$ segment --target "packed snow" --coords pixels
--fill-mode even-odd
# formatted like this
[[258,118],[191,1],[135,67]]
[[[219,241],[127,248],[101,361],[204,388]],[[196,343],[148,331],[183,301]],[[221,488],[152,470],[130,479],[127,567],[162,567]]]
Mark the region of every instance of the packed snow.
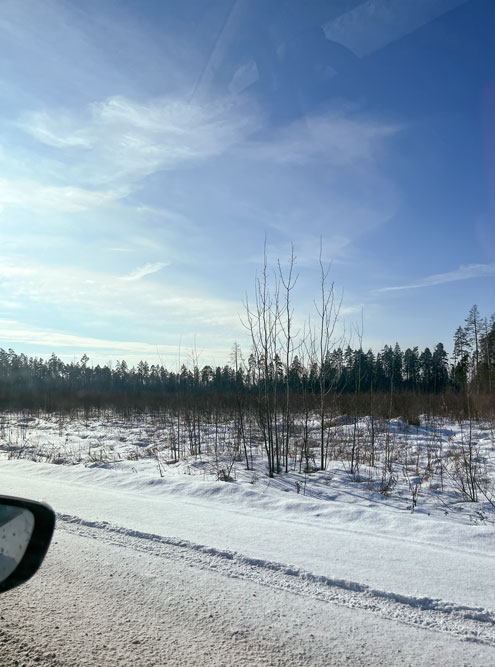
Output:
[[[345,458],[331,460],[324,472],[292,461],[288,471],[269,479],[266,473],[266,460],[259,445],[248,450],[248,470],[244,453],[218,443],[218,429],[204,433],[201,453],[186,453],[179,460],[170,455],[170,423],[146,416],[125,419],[111,414],[70,418],[59,415],[27,416],[6,414],[0,427],[0,492],[48,501],[58,513],[58,530],[66,534],[95,537],[104,544],[130,546],[139,551],[262,585],[364,611],[495,648],[495,509],[492,496],[494,429],[489,423],[465,424],[431,419],[411,427],[398,418],[380,427],[384,447],[393,445],[395,454],[388,471],[393,483],[384,489],[382,472],[365,460],[352,472]],[[478,502],[468,502],[455,477],[455,453],[467,444],[467,432],[477,459],[480,490]],[[333,421],[334,438],[349,439],[358,429],[364,442],[370,420],[344,417]],[[439,469],[439,451],[445,458],[446,464]]]

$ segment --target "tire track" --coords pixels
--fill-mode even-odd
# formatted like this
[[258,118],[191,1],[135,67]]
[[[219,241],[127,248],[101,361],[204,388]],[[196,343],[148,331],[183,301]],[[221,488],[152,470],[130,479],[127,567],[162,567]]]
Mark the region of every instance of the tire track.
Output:
[[142,552],[162,558],[184,562],[191,567],[214,571],[231,578],[247,579],[263,586],[283,590],[290,593],[369,612],[386,618],[433,631],[448,634],[463,640],[495,647],[495,612],[479,607],[471,607],[433,598],[408,596],[376,589],[358,582],[321,576],[286,564],[249,557],[234,551],[222,550],[180,539],[142,532],[114,525],[104,521],[88,521],[69,514],[57,514],[57,529]]

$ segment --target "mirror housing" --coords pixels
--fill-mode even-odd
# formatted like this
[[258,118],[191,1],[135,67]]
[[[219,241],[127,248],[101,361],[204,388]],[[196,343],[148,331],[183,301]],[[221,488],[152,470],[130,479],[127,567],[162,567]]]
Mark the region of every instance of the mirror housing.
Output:
[[[6,560],[10,560],[11,565],[6,567],[3,577],[0,573],[0,594],[23,583],[33,576],[40,566],[45,556],[51,541],[55,525],[55,512],[46,504],[20,498],[5,496],[0,496],[0,560],[3,553],[7,554]],[[17,528],[24,518],[25,536],[19,536]],[[17,552],[19,560],[10,558],[9,554]],[[2,513],[6,518],[3,524],[5,528],[2,534]],[[10,530],[8,529],[9,523],[15,527]]]

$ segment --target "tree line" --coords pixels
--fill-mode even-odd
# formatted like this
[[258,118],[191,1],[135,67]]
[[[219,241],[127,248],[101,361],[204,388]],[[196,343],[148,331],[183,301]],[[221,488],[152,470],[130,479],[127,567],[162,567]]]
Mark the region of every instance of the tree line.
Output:
[[136,396],[155,395],[222,393],[235,395],[241,392],[256,394],[261,389],[269,393],[310,394],[315,396],[322,392],[339,394],[403,392],[442,393],[448,389],[493,392],[495,376],[495,314],[489,320],[481,317],[477,306],[472,306],[465,324],[456,330],[451,362],[442,342],[431,349],[427,347],[421,351],[416,347],[402,350],[399,344],[387,345],[377,353],[349,346],[326,349],[321,360],[304,353],[293,353],[288,363],[279,350],[272,357],[269,350],[253,350],[245,361],[239,346],[234,344],[230,363],[223,366],[183,366],[177,371],[169,370],[165,366],[142,361],[130,368],[124,359],[113,365],[91,366],[87,354],[77,362],[64,362],[53,353],[48,360],[0,348],[0,395],[4,403],[10,398],[47,393],[71,393],[87,400],[94,396],[127,394]]

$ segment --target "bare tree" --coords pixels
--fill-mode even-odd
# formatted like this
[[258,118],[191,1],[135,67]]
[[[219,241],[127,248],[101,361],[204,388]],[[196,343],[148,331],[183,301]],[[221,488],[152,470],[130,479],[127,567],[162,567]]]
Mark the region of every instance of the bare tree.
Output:
[[256,277],[255,284],[255,305],[252,309],[246,296],[245,306],[246,320],[243,324],[250,332],[252,344],[252,352],[257,373],[258,397],[258,422],[263,438],[268,461],[268,470],[270,478],[274,476],[276,461],[274,431],[275,426],[272,384],[272,375],[273,361],[272,354],[276,344],[273,339],[276,334],[276,322],[279,316],[274,304],[269,284],[266,250],[266,241],[265,239],[263,269],[261,275]]
[[235,375],[235,399],[237,408],[238,422],[237,430],[239,443],[239,448],[242,443],[246,464],[246,469],[249,470],[250,466],[246,441],[245,416],[245,394],[244,381],[243,377],[239,378],[239,374],[245,365],[240,346],[235,342],[232,349],[231,356],[231,360],[234,365]]
[[291,253],[288,268],[286,274],[282,271],[280,260],[278,264],[280,280],[284,290],[284,308],[281,319],[281,324],[284,340],[283,345],[285,361],[285,386],[286,390],[285,395],[284,434],[284,452],[285,472],[288,472],[289,446],[291,427],[290,392],[290,370],[292,363],[294,351],[294,338],[298,336],[296,332],[295,337],[292,330],[293,312],[291,305],[291,294],[297,282],[298,275],[294,276],[295,258],[293,245],[291,243]]
[[326,467],[325,428],[326,398],[331,389],[331,385],[328,381],[325,371],[329,354],[332,348],[338,343],[342,343],[342,336],[339,342],[334,339],[336,327],[339,318],[342,301],[342,297],[336,302],[334,287],[334,283],[329,281],[330,265],[325,266],[322,257],[322,243],[320,242],[319,264],[320,270],[320,296],[318,301],[314,301],[317,318],[314,333],[311,337],[313,341],[312,346],[316,346],[317,361],[319,369],[318,377],[319,393],[320,444],[320,467],[323,471]]

